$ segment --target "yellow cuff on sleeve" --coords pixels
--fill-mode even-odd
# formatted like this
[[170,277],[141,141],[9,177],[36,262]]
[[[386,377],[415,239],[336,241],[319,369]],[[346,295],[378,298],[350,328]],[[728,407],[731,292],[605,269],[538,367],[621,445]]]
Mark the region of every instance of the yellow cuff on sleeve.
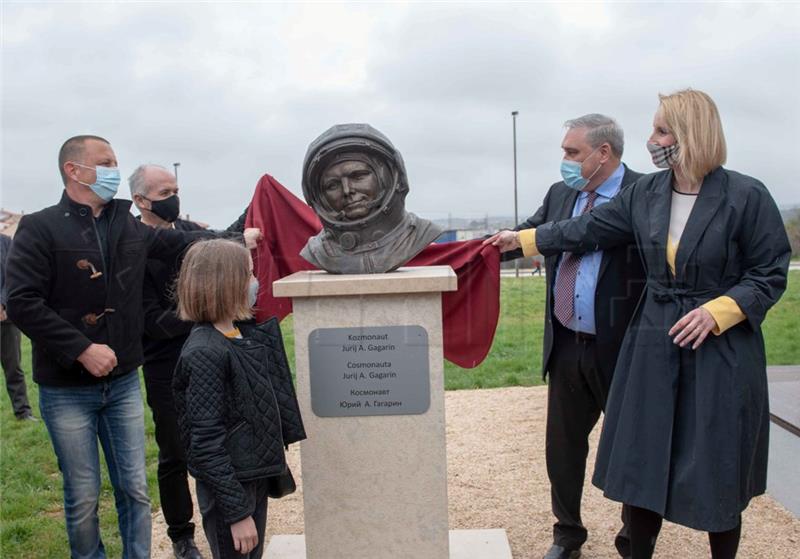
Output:
[[673,276],[675,276],[675,265],[678,246],[673,242],[672,237],[668,235],[666,250],[666,257],[668,265],[671,271]]
[[728,296],[720,296],[702,305],[703,308],[710,312],[716,322],[716,326],[711,332],[718,336],[733,326],[746,319],[746,317],[734,299]]
[[536,246],[535,239],[536,233],[536,229],[527,229],[519,231],[519,240],[524,256],[535,256],[540,254]]

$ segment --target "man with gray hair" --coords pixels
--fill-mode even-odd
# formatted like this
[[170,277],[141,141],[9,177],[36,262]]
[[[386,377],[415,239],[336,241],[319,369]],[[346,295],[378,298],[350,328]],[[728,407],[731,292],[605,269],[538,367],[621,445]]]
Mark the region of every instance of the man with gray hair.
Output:
[[[158,468],[158,484],[162,509],[176,559],[203,559],[194,543],[193,504],[188,481],[186,457],[179,431],[171,384],[181,348],[194,324],[177,319],[172,291],[180,262],[177,258],[171,262],[148,258],[144,276],[143,305],[144,309],[143,370],[148,404],[152,411],[156,441],[159,447]],[[179,190],[174,173],[159,165],[145,164],[138,167],[128,179],[132,200],[141,213],[141,222],[155,228],[169,228],[181,231],[199,231],[205,228],[193,222],[179,218],[180,211]],[[248,248],[254,248],[260,235],[259,229],[243,229],[244,216],[220,235],[235,240],[243,240]]]
[[[588,451],[588,437],[604,409],[620,345],[641,293],[644,281],[644,272],[635,244],[609,250],[579,254],[567,253],[546,258],[547,283],[543,359],[543,377],[549,374],[546,437],[546,463],[551,486],[552,509],[557,521],[554,525],[552,546],[545,555],[546,559],[576,559],[588,535],[581,521],[580,508]],[[562,181],[551,185],[538,212],[511,231],[501,231],[484,243],[494,243],[498,240],[520,240],[518,231],[577,216],[607,202],[641,176],[621,163],[624,143],[622,130],[612,118],[598,114],[590,114],[565,122],[567,131],[561,145],[564,155],[561,165]],[[614,543],[622,556],[630,555],[624,509],[623,526]],[[522,250],[516,250],[502,254],[504,260],[522,257]]]

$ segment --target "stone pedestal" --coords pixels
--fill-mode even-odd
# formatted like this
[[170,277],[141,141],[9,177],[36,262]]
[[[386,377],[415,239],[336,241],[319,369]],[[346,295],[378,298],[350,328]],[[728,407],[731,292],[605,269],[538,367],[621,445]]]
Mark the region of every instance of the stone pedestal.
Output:
[[267,550],[267,558],[346,559],[449,559],[449,547],[442,336],[441,292],[457,289],[457,278],[449,266],[402,268],[394,273],[362,275],[334,275],[319,271],[297,273],[272,284],[275,296],[293,298],[297,386],[297,393],[308,437],[301,445],[302,481],[304,500],[305,537],[275,536]]
[[[486,530],[453,530],[449,531],[450,559],[513,559],[505,530],[499,529],[488,529]],[[280,535],[272,538],[266,553],[266,559],[302,559],[306,558],[305,538],[301,535]],[[411,555],[397,554],[395,559],[417,559]]]

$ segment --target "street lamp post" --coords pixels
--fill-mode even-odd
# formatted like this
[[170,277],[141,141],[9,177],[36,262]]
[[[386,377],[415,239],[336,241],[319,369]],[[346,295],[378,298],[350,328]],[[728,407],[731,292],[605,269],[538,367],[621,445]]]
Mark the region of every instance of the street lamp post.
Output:
[[177,185],[178,179],[178,167],[180,166],[180,162],[177,162],[173,163],[175,179]]
[[[513,154],[514,176],[514,222],[515,226],[519,224],[518,213],[518,200],[517,177],[517,155],[516,132],[516,118],[519,112],[520,111],[512,111],[513,143]],[[515,277],[519,278],[519,259],[515,259]]]

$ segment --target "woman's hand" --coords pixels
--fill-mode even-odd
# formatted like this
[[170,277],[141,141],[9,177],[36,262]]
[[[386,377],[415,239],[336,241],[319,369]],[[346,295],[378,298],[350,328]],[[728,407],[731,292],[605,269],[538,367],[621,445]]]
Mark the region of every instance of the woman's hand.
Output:
[[235,550],[241,554],[246,554],[253,550],[258,544],[258,535],[253,516],[248,517],[235,523],[230,526],[234,546]]
[[519,233],[516,231],[505,230],[499,232],[487,239],[483,241],[482,246],[485,246],[491,244],[498,247],[501,253],[520,248]]
[[669,336],[675,336],[673,342],[681,347],[685,347],[690,343],[694,342],[691,349],[695,350],[702,344],[708,335],[716,327],[716,322],[710,312],[704,308],[700,307],[689,312],[677,322],[673,326],[668,333]]

